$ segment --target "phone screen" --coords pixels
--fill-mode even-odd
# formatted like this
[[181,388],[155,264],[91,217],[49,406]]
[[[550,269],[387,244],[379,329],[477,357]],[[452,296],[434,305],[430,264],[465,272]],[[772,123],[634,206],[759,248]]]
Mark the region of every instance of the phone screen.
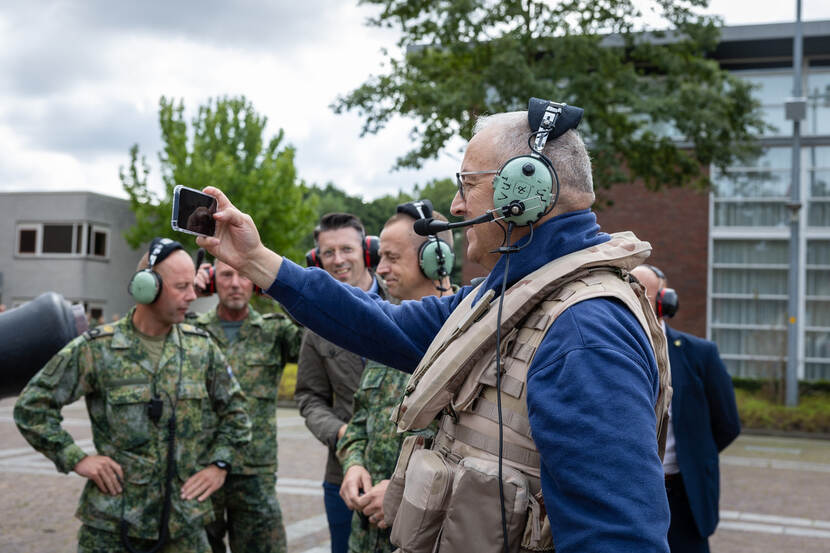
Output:
[[177,186],[174,192],[174,200],[172,226],[176,230],[199,235],[213,236],[215,232],[215,221],[212,216],[216,212],[217,206],[216,199],[197,190],[181,186]]

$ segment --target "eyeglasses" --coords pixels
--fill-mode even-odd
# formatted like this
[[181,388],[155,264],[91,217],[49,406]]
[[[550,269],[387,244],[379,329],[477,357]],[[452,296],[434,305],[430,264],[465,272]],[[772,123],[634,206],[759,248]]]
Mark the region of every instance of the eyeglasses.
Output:
[[456,176],[458,191],[461,199],[466,199],[465,189],[465,185],[461,177],[476,175],[494,174],[498,174],[500,170],[485,170],[483,171],[465,171],[457,172]]

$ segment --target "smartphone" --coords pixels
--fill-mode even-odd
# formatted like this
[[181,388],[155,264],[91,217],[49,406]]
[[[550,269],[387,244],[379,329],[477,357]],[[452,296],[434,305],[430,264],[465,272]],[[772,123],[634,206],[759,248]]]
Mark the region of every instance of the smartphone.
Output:
[[217,209],[217,202],[214,197],[197,190],[180,185],[174,187],[174,193],[171,225],[173,230],[200,236],[213,236],[215,232],[215,222],[213,215]]

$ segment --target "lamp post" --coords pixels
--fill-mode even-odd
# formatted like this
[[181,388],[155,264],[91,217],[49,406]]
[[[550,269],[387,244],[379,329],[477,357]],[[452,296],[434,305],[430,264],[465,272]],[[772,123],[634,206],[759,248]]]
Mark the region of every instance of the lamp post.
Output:
[[796,16],[793,47],[793,66],[794,74],[793,97],[788,99],[785,105],[786,118],[793,121],[792,171],[790,190],[790,201],[788,205],[790,212],[790,235],[789,254],[790,258],[788,280],[788,339],[787,343],[788,357],[786,371],[786,405],[793,407],[798,404],[798,348],[801,323],[799,319],[800,298],[799,294],[800,226],[801,201],[800,197],[801,173],[801,147],[800,124],[806,115],[806,98],[802,96],[802,47],[801,0],[796,0]]

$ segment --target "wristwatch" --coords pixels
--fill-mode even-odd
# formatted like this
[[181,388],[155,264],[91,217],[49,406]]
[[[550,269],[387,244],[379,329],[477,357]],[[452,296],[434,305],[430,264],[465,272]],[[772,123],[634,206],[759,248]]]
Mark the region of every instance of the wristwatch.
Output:
[[221,460],[217,460],[210,464],[214,465],[220,469],[224,470],[229,473],[231,468],[230,464],[226,462]]

